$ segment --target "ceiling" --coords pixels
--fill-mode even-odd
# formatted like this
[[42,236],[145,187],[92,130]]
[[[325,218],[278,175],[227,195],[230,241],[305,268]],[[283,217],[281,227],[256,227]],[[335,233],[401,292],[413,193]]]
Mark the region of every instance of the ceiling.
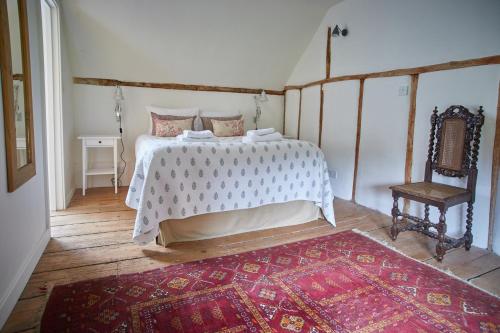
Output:
[[319,25],[326,11],[340,0],[145,0],[62,0],[63,42],[67,47],[73,76],[94,77],[138,81],[217,85],[254,88],[281,89]]

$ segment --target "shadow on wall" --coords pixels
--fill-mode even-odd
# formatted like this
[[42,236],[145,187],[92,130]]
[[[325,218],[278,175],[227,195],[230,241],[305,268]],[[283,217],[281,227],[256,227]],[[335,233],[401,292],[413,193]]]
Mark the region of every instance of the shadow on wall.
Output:
[[[126,80],[140,79],[131,74],[138,68],[142,68],[141,63],[136,63],[137,67],[129,72],[121,73],[122,77],[115,77],[115,73],[110,69],[118,67],[126,68],[127,62],[123,59],[141,59],[142,64],[147,63],[147,68],[163,68],[163,70],[147,74],[159,78],[163,78],[168,77],[168,73],[162,63],[157,62],[146,49],[137,48],[136,45],[129,43],[119,35],[106,27],[101,22],[90,16],[85,11],[78,11],[78,19],[85,23],[86,28],[90,30],[86,35],[80,37],[86,38],[99,37],[86,42],[92,44],[93,47],[90,55],[80,47],[81,41],[76,39],[68,38],[71,59],[79,59],[82,57],[94,57],[93,53],[98,53],[99,62],[84,74],[88,77],[111,77],[115,79]],[[69,37],[76,34],[70,30],[74,27],[70,24],[66,24],[67,29],[70,29]],[[104,51],[109,49],[113,50],[112,54]],[[115,57],[116,54],[121,54],[123,57]],[[144,73],[144,77],[149,77]]]

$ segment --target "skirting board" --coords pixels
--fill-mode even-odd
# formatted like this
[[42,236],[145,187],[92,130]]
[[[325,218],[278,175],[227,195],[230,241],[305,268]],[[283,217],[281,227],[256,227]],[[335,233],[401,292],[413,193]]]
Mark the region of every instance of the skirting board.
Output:
[[40,239],[37,245],[32,250],[22,264],[18,272],[7,289],[4,295],[1,295],[0,302],[0,329],[2,328],[11,312],[16,304],[37,264],[45,249],[50,239],[50,229],[47,229]]

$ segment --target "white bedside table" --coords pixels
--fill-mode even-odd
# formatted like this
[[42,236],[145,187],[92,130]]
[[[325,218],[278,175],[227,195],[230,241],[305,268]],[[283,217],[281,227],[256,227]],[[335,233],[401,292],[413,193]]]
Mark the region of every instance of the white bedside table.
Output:
[[[82,178],[83,176],[82,188],[83,196],[85,196],[87,185],[87,176],[98,175],[114,175],[115,182],[115,194],[118,193],[117,168],[118,164],[117,160],[117,142],[120,136],[110,136],[102,135],[104,136],[94,135],[85,135],[77,137],[82,141]],[[113,167],[107,168],[88,168],[88,148],[113,148]]]

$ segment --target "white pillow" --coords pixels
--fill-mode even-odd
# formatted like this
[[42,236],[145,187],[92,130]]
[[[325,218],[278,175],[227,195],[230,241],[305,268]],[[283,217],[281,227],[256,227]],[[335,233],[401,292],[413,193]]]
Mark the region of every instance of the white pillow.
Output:
[[[201,122],[199,119],[199,108],[169,108],[158,106],[154,106],[146,106],[146,110],[148,115],[149,128],[148,133],[152,135],[152,125],[151,112],[155,113],[159,115],[185,116],[187,117],[192,116],[196,116],[195,120],[194,125],[195,130],[199,130]],[[196,125],[199,121],[200,125]]]

